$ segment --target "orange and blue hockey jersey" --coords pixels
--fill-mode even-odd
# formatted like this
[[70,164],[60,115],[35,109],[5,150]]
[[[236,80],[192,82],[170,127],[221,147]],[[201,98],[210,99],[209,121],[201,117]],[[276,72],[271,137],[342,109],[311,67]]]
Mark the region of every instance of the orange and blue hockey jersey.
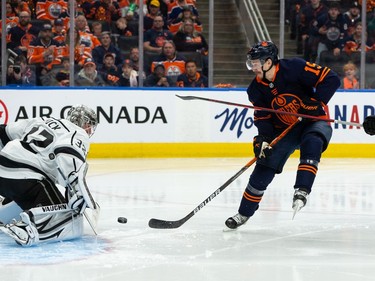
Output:
[[53,20],[59,18],[60,14],[68,9],[68,1],[60,0],[45,0],[43,1],[37,1],[36,6],[36,15],[37,19],[44,20]]
[[[256,76],[248,88],[247,92],[250,102],[255,106],[296,113],[300,107],[302,100],[309,99],[313,99],[321,102],[322,106],[326,105],[340,86],[340,80],[337,74],[327,67],[323,67],[313,63],[311,63],[299,58],[292,59],[281,59],[276,66],[276,71],[272,81],[265,81]],[[254,122],[258,129],[260,134],[270,136],[273,128],[285,128],[296,120],[297,117],[289,115],[272,113],[264,111],[254,111]],[[323,108],[320,115],[325,116]]]

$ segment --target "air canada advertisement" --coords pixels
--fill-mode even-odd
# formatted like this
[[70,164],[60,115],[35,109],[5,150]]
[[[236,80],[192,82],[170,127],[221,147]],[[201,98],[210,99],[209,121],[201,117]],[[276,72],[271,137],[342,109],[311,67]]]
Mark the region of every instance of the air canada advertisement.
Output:
[[[173,88],[165,90],[159,90],[139,89],[135,90],[111,89],[45,89],[25,89],[19,90],[7,89],[3,90],[0,99],[0,123],[3,124],[29,118],[42,117],[64,118],[72,105],[79,104],[85,104],[93,108],[96,112],[100,123],[92,140],[93,143],[157,143],[206,142],[210,143],[221,142],[249,142],[257,132],[253,118],[254,110],[240,105],[251,106],[245,90],[185,90]],[[368,92],[337,92],[326,108],[330,119],[351,122],[361,124],[366,116],[375,114],[375,92]],[[373,143],[373,139],[364,133],[362,127],[330,122],[334,131],[331,143]],[[176,95],[201,97],[239,104],[233,105],[201,100],[183,100]]]

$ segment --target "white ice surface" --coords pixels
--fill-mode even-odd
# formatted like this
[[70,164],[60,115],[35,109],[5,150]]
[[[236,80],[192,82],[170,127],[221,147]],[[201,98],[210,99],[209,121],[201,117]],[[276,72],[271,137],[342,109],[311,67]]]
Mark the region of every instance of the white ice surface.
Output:
[[[137,159],[91,160],[88,183],[102,210],[99,225],[99,236],[95,237],[90,230],[89,226],[85,224],[85,236],[81,239],[27,248],[20,247],[3,234],[0,234],[0,281],[31,280],[78,281],[82,280],[97,281],[127,280],[132,281],[148,280],[172,281],[235,281],[239,280],[266,281],[350,281],[375,280],[375,159],[323,159],[319,167],[318,176],[306,207],[292,220],[292,199],[297,159],[290,159],[281,175],[277,176],[266,192],[259,210],[246,224],[236,231],[223,231],[226,218],[236,213],[252,167],[182,226],[173,230],[157,230],[148,227],[148,219],[153,218],[177,220],[186,215],[247,163],[250,159],[237,158],[233,159]],[[117,219],[121,215],[128,219],[128,224],[118,224]]]

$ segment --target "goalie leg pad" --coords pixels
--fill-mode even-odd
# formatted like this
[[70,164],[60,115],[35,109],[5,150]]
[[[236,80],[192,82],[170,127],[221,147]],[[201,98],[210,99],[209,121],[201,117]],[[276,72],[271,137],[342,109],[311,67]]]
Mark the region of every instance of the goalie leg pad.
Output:
[[29,216],[26,212],[22,212],[20,215],[21,219],[20,221],[0,226],[0,230],[15,240],[17,244],[24,246],[30,246],[34,244],[34,243],[38,241],[38,232],[36,228],[31,221]]
[[74,212],[70,210],[66,212],[62,212],[34,215],[31,208],[29,211],[20,213],[21,220],[17,222],[0,227],[3,232],[15,240],[19,244],[23,246],[31,246],[39,243],[60,241],[73,239],[82,236],[83,232],[83,215]]
[[2,222],[4,224],[10,223],[13,219],[19,220],[20,218],[19,214],[23,211],[14,201],[11,202],[5,205],[1,205],[0,203],[0,222]]

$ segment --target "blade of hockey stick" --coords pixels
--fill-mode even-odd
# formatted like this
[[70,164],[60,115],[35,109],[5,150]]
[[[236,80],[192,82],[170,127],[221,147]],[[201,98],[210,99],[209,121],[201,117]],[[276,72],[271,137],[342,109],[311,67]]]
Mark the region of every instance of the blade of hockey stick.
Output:
[[153,218],[149,220],[149,227],[159,229],[172,229],[180,227],[182,225],[193,216],[221,192],[228,186],[244,172],[254,163],[256,162],[257,158],[255,157],[252,159],[234,175],[208,197],[192,211],[186,216],[183,218],[179,220],[175,221],[170,221],[157,219]]
[[200,100],[218,103],[235,106],[253,109],[255,110],[264,111],[280,114],[288,115],[305,118],[317,120],[320,120],[333,123],[353,126],[358,127],[362,127],[363,125],[359,123],[352,122],[333,119],[329,119],[325,117],[321,117],[302,114],[292,112],[288,112],[274,109],[248,105],[244,104],[235,103],[226,101],[207,98],[194,96],[185,96],[175,95],[178,97],[184,100]]
[[[253,164],[254,164],[258,158],[254,157],[234,175],[229,179],[221,186],[217,189],[200,204],[196,208],[183,218],[179,220],[174,221],[170,221],[158,219],[153,218],[149,220],[149,227],[157,229],[173,229],[177,228],[181,226],[199,211],[206,205],[214,198],[218,195],[228,186],[235,180],[243,173]],[[271,142],[270,145],[272,147],[278,143],[298,122],[302,120],[302,118],[298,118],[298,120],[285,129],[282,133]]]

